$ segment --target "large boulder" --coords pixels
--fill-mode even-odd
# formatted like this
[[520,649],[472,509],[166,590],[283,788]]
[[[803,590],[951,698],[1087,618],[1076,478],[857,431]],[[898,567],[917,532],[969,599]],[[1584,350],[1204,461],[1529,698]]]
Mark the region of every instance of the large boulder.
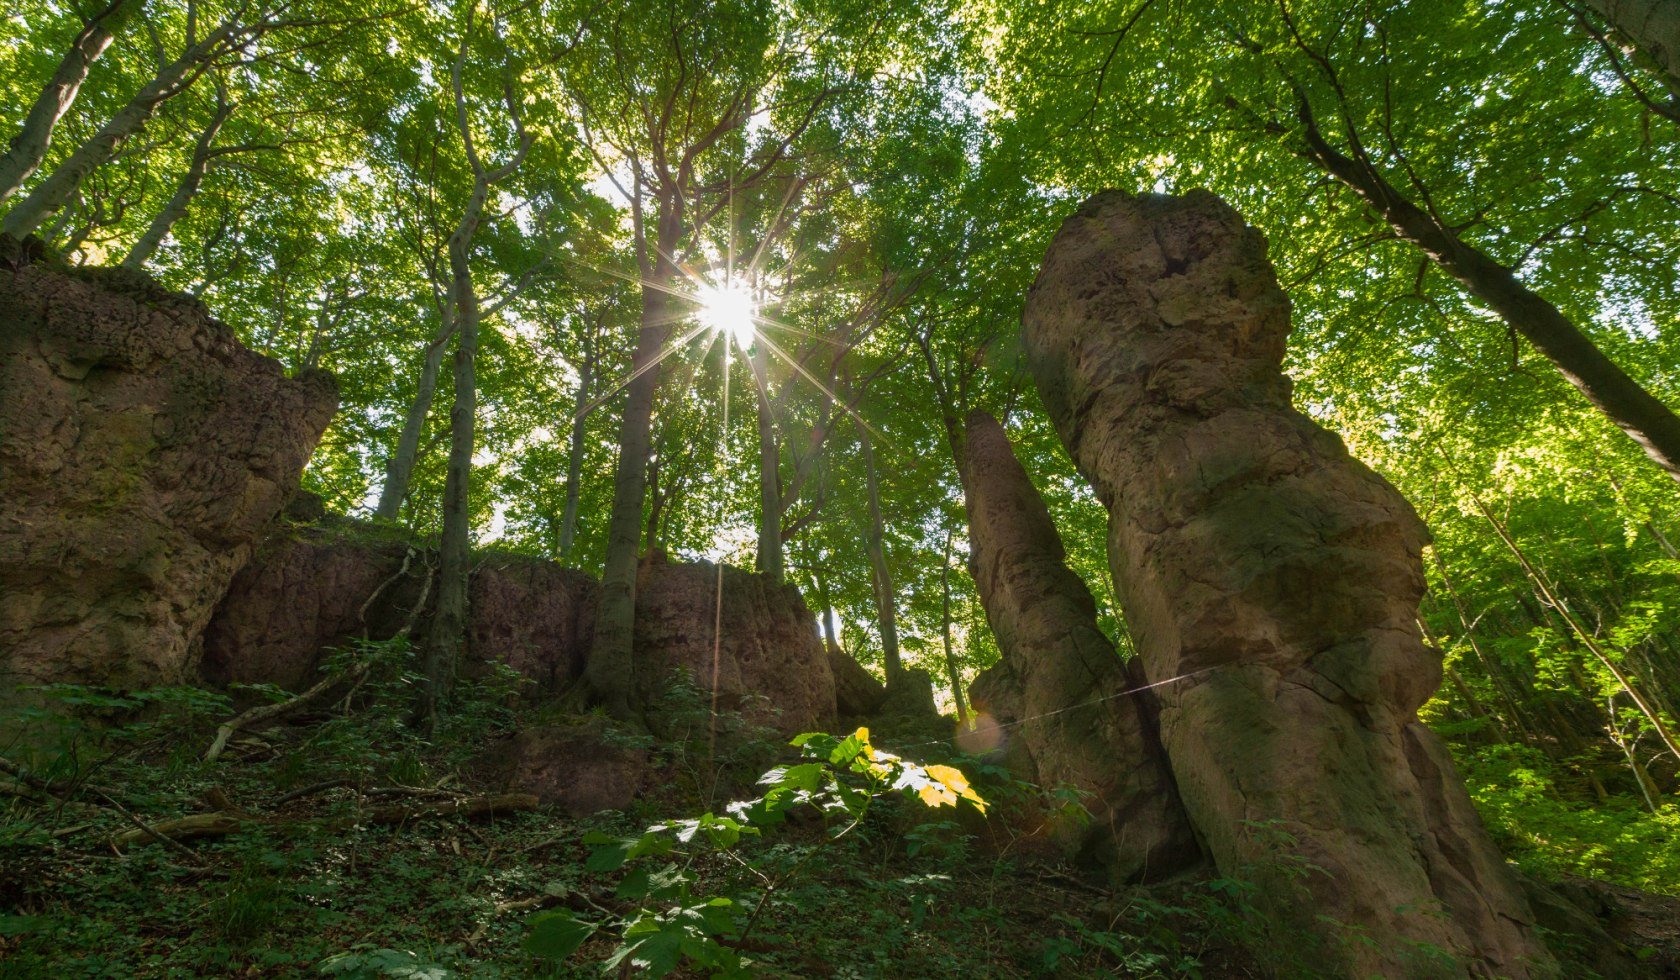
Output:
[[1002,657],[976,680],[971,698],[988,730],[1002,733],[1004,757],[1018,774],[1041,785],[1069,787],[1084,794],[1089,823],[1063,823],[1050,830],[1067,856],[1103,866],[1120,883],[1171,875],[1200,860],[1199,846],[1179,799],[1157,731],[1155,696],[1127,666],[1097,623],[1095,602],[1084,582],[1066,566],[1064,546],[1039,493],[1017,458],[1001,425],[990,415],[976,410],[966,422],[964,485],[970,532],[970,568]]
[[204,679],[219,686],[234,683],[269,683],[300,691],[318,680],[319,662],[328,651],[363,636],[379,639],[394,635],[403,625],[407,607],[419,599],[425,564],[411,558],[407,575],[401,575],[409,549],[400,542],[376,540],[330,528],[285,528],[266,542],[234,579],[205,629],[201,670]]
[[1292,407],[1290,382],[1280,369],[1291,319],[1260,234],[1211,193],[1135,197],[1109,191],[1092,198],[1061,226],[1028,299],[1023,326],[1029,367],[1064,443],[1110,513],[1109,556],[1119,597],[1161,706],[1160,731],[1184,805],[1223,873],[1260,880],[1264,924],[1336,975],[1414,976],[1437,968],[1518,977],[1545,974],[1552,966],[1523,895],[1480,822],[1443,745],[1417,721],[1416,711],[1441,681],[1440,655],[1422,643],[1415,618],[1425,582],[1419,554],[1428,534],[1410,505],[1382,478],[1349,456],[1341,441]]
[[746,723],[790,734],[825,729],[836,720],[835,681],[814,618],[796,588],[744,570],[723,566],[721,616],[717,604],[719,584],[718,566],[705,562],[673,564],[648,560],[639,569],[634,647],[636,654],[638,688],[645,702],[658,697],[680,670],[703,692],[715,692],[718,711],[738,712]]
[[163,291],[143,276],[112,270],[75,271],[17,258],[13,248],[14,259],[0,264],[0,582],[0,686],[57,681],[129,687],[186,682],[193,674],[198,638],[230,581],[296,488],[301,471],[337,406],[336,384],[323,372],[287,379],[277,362],[246,349],[194,299]]
[[[214,683],[271,683],[299,691],[319,679],[319,665],[328,651],[361,638],[384,640],[411,626],[422,636],[430,613],[427,578],[436,560],[419,546],[374,526],[339,520],[324,525],[286,528],[274,536],[236,577],[204,633],[203,678]],[[505,663],[527,679],[527,695],[553,695],[579,676],[591,640],[597,583],[588,574],[550,562],[521,556],[488,554],[477,561],[469,584],[468,665],[491,661]]]
[[828,662],[835,686],[836,709],[839,716],[846,719],[860,719],[874,715],[884,707],[888,693],[884,684],[837,644],[829,644],[828,649]]

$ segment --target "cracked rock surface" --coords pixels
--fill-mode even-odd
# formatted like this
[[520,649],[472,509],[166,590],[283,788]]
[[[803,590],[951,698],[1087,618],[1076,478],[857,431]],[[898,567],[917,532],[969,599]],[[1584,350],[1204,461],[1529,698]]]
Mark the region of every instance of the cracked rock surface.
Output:
[[1344,975],[1418,976],[1438,950],[1458,958],[1448,972],[1518,976],[1544,975],[1550,964],[1526,901],[1480,822],[1443,745],[1416,720],[1416,711],[1441,681],[1440,657],[1420,640],[1415,615],[1425,585],[1420,555],[1428,533],[1410,506],[1388,483],[1349,455],[1339,438],[1294,409],[1281,364],[1290,327],[1290,306],[1266,257],[1265,239],[1220,199],[1199,190],[1181,197],[1098,194],[1062,225],[1027,301],[1023,333],[1030,367],[1060,436],[1110,512],[1109,557],[1120,600],[1161,705],[1160,732],[1185,807],[1223,873],[1260,882],[1268,928]]
[[1002,656],[973,685],[974,704],[1005,732],[1005,757],[1013,770],[1044,786],[1070,786],[1090,794],[1083,803],[1092,816],[1088,824],[1050,827],[1066,855],[1103,865],[1118,882],[1157,879],[1185,869],[1201,856],[1158,739],[1155,702],[1097,624],[1095,602],[1084,582],[1066,566],[1064,546],[1041,497],[1014,453],[1004,429],[990,414],[976,410],[967,419],[964,487],[971,531],[970,568]]
[[163,291],[144,276],[112,270],[71,271],[25,260],[0,263],[0,670],[0,693],[22,683],[71,682],[123,687],[184,683],[192,675],[199,636],[226,587],[297,486],[305,463],[337,406],[336,384],[322,372],[287,379],[278,363],[245,348],[194,299]]

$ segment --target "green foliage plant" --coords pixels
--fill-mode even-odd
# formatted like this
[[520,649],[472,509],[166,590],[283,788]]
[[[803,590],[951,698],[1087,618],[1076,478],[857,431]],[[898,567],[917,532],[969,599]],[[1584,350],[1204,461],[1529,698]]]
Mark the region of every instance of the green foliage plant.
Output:
[[[954,806],[964,799],[983,813],[987,806],[960,770],[943,764],[922,765],[872,747],[867,727],[846,736],[807,732],[792,741],[804,761],[771,769],[758,781],[764,792],[756,798],[729,804],[722,815],[708,811],[695,818],[653,824],[638,836],[619,838],[597,833],[584,838],[594,849],[586,864],[592,872],[607,873],[631,866],[616,888],[617,896],[639,904],[629,913],[594,922],[561,909],[538,912],[528,919],[527,950],[550,962],[562,962],[599,931],[618,940],[603,966],[609,972],[628,966],[661,977],[686,965],[719,977],[750,976],[750,962],[737,952],[754,930],[774,894],[796,879],[825,848],[862,827],[877,799],[890,795],[910,796],[931,808]],[[821,839],[792,862],[773,861],[773,852],[744,854],[742,844],[786,823],[800,810],[814,812],[824,824]],[[747,873],[742,889],[711,890],[702,886],[694,864],[707,855],[723,855]],[[758,892],[748,911],[747,892]]]

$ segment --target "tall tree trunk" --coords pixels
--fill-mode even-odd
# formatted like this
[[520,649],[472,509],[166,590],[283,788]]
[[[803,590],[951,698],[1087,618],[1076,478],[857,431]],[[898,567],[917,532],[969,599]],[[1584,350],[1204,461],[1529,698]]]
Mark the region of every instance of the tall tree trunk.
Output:
[[956,663],[952,634],[950,564],[952,533],[948,527],[944,544],[941,575],[942,597],[942,640],[944,661],[959,723],[967,723],[968,711],[960,671]]
[[842,649],[839,636],[834,619],[833,600],[819,559],[812,562],[811,572],[819,600],[822,604],[821,621],[826,643],[829,649],[836,650]]
[[581,472],[585,448],[586,431],[584,409],[592,394],[597,354],[592,344],[587,351],[580,373],[577,407],[571,424],[565,493],[558,549],[558,556],[562,562],[569,559],[575,540],[581,489]]
[[754,377],[757,400],[757,421],[760,449],[759,477],[761,502],[761,515],[756,551],[756,569],[778,583],[782,582],[785,574],[784,544],[782,527],[783,503],[781,498],[780,455],[769,392],[763,345],[747,357]]
[[72,105],[94,62],[98,60],[112,42],[112,20],[126,0],[114,0],[107,7],[89,21],[78,34],[26,117],[18,134],[13,137],[5,154],[0,156],[0,205],[7,201],[37,169],[45,157],[57,124]]
[[1306,102],[1301,103],[1301,115],[1306,131],[1307,156],[1334,178],[1345,184],[1377,211],[1396,234],[1414,245],[1533,344],[1576,389],[1625,433],[1676,481],[1680,481],[1680,417],[1617,366],[1571,321],[1551,303],[1522,284],[1509,268],[1460,239],[1455,232],[1409,201],[1360,153],[1356,161],[1330,147],[1320,134]]
[[139,270],[150,260],[172,228],[186,213],[190,203],[198,192],[213,157],[212,145],[234,107],[228,99],[225,87],[219,87],[216,109],[209,123],[198,137],[188,167],[167,204],[154,218],[121,263],[124,268]]
[[886,683],[890,690],[896,690],[902,682],[903,672],[896,618],[896,593],[886,555],[884,522],[880,501],[877,465],[871,438],[866,426],[859,423],[857,427],[865,461],[869,524],[865,544],[871,568],[871,577],[882,644]]
[[63,206],[92,171],[110,159],[123,141],[139,132],[164,102],[190,87],[238,29],[238,20],[231,16],[202,40],[188,47],[179,58],[162,68],[109,120],[92,136],[85,141],[44,180],[6,214],[0,230],[16,238],[22,238],[35,232],[46,218]]
[[584,678],[595,699],[616,719],[631,718],[634,659],[633,643],[638,545],[642,529],[647,467],[652,448],[651,419],[660,370],[653,365],[670,333],[676,305],[666,289],[677,281],[678,272],[672,260],[681,226],[675,202],[662,195],[658,202],[656,245],[652,259],[653,281],[642,289],[642,315],[624,412],[621,421],[613,503],[609,520],[607,550],[593,642]]
[[1671,0],[1586,0],[1589,6],[1603,18],[1625,50],[1629,48],[1640,62],[1659,76],[1677,103],[1680,104],[1680,5]]
[[451,272],[451,305],[455,309],[456,341],[453,363],[454,402],[450,414],[451,441],[444,492],[437,602],[423,657],[424,682],[416,712],[428,732],[435,723],[438,705],[450,689],[463,646],[468,616],[468,594],[471,554],[470,487],[476,428],[476,357],[479,317],[478,301],[470,274],[469,251],[488,196],[489,183],[479,176],[467,207],[447,246]]
[[426,349],[414,399],[410,403],[396,447],[387,461],[385,477],[376,511],[377,518],[394,521],[399,517],[416,462],[425,421],[430,411],[443,359],[448,349],[448,341],[455,333],[457,319],[447,302],[440,312],[444,322]]

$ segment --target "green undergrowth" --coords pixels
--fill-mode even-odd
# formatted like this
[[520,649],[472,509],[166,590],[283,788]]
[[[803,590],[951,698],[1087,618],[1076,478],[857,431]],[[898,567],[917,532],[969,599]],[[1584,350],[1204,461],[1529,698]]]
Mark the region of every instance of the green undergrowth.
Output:
[[[424,742],[403,725],[412,654],[396,646],[375,644],[338,657],[384,657],[387,661],[353,698],[233,739],[220,761],[201,761],[218,725],[235,710],[226,694],[186,688],[126,696],[67,686],[42,690],[47,705],[13,709],[0,725],[0,752],[38,785],[0,776],[0,977],[597,977],[621,945],[616,928],[669,911],[649,889],[625,884],[636,868],[605,869],[590,841],[635,839],[671,819],[727,809],[743,781],[713,773],[701,754],[726,754],[743,766],[799,753],[735,718],[721,740],[685,719],[679,691],[660,738],[625,732],[621,738],[651,745],[653,795],[627,812],[574,819],[548,806],[476,820],[433,816],[390,825],[366,821],[370,806],[424,805],[503,788],[482,783],[480,756],[496,754],[496,740],[526,720],[511,708],[508,676],[461,684],[434,740]],[[697,854],[682,871],[694,893],[725,896],[758,914],[749,937],[718,939],[752,976],[1222,976],[1242,908],[1204,883],[1137,894],[1113,894],[1056,869],[1021,863],[978,847],[970,824],[912,798],[882,797],[855,830],[837,839],[821,819],[795,817],[734,853]],[[249,818],[237,832],[182,841],[113,843],[114,837],[145,824],[230,808]],[[592,926],[581,947],[559,961],[532,950],[533,918],[556,913]],[[985,767],[975,767],[981,794],[1021,791]],[[242,702],[284,695],[259,689],[236,692]],[[760,874],[779,879],[766,899]]]
[[1578,798],[1564,790],[1558,769],[1540,752],[1520,746],[1502,745],[1459,751],[1458,755],[1471,795],[1503,853],[1530,875],[1551,881],[1571,874],[1670,895],[1680,895],[1680,807],[1672,796],[1648,800],[1622,794],[1605,801]]

